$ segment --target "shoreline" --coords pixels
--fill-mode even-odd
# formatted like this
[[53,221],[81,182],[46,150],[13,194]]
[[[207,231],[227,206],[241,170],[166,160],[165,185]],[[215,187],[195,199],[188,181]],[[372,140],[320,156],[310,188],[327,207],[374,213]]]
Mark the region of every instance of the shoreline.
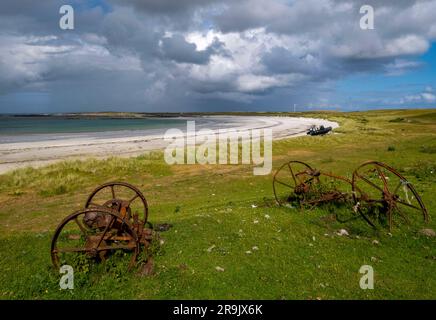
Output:
[[[13,170],[30,166],[35,168],[65,160],[94,158],[103,159],[113,156],[130,157],[153,151],[162,150],[169,144],[163,138],[165,132],[168,128],[161,129],[106,131],[101,132],[48,134],[36,134],[28,135],[28,141],[17,141],[0,143],[0,175]],[[215,116],[178,117],[173,119],[191,121],[196,119],[196,131],[207,128],[217,133],[219,129],[234,129],[240,131],[267,128],[271,128],[273,133],[273,140],[277,140],[305,135],[307,130],[313,125],[331,126],[336,129],[339,125],[335,122],[323,119],[299,117],[255,116],[225,116],[217,115]],[[186,125],[181,129],[186,134]]]

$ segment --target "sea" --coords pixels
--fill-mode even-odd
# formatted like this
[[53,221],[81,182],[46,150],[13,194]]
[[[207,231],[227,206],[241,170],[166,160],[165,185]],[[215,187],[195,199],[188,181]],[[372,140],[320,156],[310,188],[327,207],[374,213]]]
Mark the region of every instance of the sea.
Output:
[[[91,117],[87,118],[79,117],[47,116],[18,116],[0,115],[0,144],[22,142],[30,142],[63,139],[70,139],[88,137],[100,138],[123,137],[152,134],[163,134],[167,129],[178,128],[176,129],[186,130],[187,120],[194,120],[193,118],[180,117],[120,118]],[[224,127],[230,127],[235,123],[227,118],[225,123],[205,117],[195,117],[196,127],[215,128],[218,124]]]
[[84,119],[80,118],[55,117],[21,116],[0,116],[0,135],[20,135],[37,134],[60,133],[72,133],[95,132],[130,130],[138,130],[157,129],[177,127],[186,125],[186,120],[171,118],[143,118],[137,119],[125,118],[88,118]]
[[153,132],[162,131],[171,128],[181,128],[186,127],[186,119],[178,118],[140,118],[136,119],[128,118],[78,118],[60,117],[38,116],[0,116],[0,143],[4,143],[30,141],[36,141],[50,137],[54,138],[57,136],[82,136],[95,133],[105,133],[117,136],[140,131]]

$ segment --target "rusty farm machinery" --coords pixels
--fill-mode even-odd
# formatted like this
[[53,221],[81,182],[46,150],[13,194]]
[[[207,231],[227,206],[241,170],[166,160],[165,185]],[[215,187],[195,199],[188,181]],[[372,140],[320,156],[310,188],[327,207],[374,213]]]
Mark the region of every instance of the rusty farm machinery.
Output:
[[391,230],[401,220],[409,224],[417,220],[420,215],[426,223],[429,219],[429,214],[420,196],[413,185],[395,169],[381,162],[369,161],[362,164],[354,170],[351,179],[313,168],[309,164],[299,161],[290,161],[285,163],[278,169],[273,178],[273,189],[276,202],[282,206],[291,206],[295,203],[302,208],[312,207],[327,203],[340,203],[352,206],[353,217],[362,217],[367,223],[376,228],[381,225],[387,226]]
[[90,194],[83,209],[68,215],[58,226],[51,241],[51,257],[54,267],[58,269],[63,265],[67,264],[72,266],[83,260],[89,261],[92,259],[98,261],[105,261],[117,252],[131,252],[130,258],[129,269],[134,266],[140,252],[147,249],[150,245],[154,235],[153,227],[148,221],[148,205],[146,199],[139,189],[132,185],[124,182],[110,182],[99,186]]
[[[352,208],[353,217],[361,217],[374,228],[382,223],[390,229],[401,220],[408,223],[415,221],[421,216],[426,223],[429,219],[429,214],[420,196],[413,185],[395,169],[381,162],[367,161],[354,170],[351,179],[313,168],[309,164],[299,161],[290,161],[285,163],[278,169],[273,178],[273,191],[277,203],[282,206],[297,204],[302,208],[313,207],[326,203],[344,204]],[[117,252],[130,253],[129,269],[135,265],[141,252],[147,253],[145,267],[152,268],[152,259],[147,252],[157,235],[148,219],[148,205],[145,197],[137,187],[124,182],[109,182],[99,186],[90,194],[83,209],[73,213],[63,219],[56,229],[51,242],[51,260],[56,269],[63,265],[76,265],[88,261],[104,261],[111,258]],[[160,231],[165,231],[170,224],[155,226]]]

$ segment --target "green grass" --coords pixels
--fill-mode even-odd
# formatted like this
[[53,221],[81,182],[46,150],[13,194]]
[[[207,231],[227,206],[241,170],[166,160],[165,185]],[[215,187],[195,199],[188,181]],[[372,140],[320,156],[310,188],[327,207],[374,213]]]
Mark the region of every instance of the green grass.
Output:
[[[359,219],[342,224],[330,218],[338,209],[328,206],[305,211],[274,206],[271,176],[252,176],[252,166],[209,166],[193,165],[167,166],[158,152],[135,158],[114,158],[103,160],[68,161],[37,169],[22,169],[0,176],[0,299],[7,299],[307,299],[436,299],[436,240],[419,234],[416,229],[403,225],[396,227],[390,236],[386,230],[375,231]],[[286,160],[302,160],[318,168],[349,177],[358,164],[371,159],[385,162],[396,168],[414,184],[423,198],[432,219],[427,227],[435,229],[436,193],[436,122],[434,110],[394,110],[353,113],[323,112],[302,114],[298,116],[321,117],[340,122],[341,127],[334,134],[322,137],[302,137],[278,141],[273,144],[274,170]],[[129,257],[119,257],[120,263],[101,265],[86,272],[75,272],[75,290],[59,290],[60,275],[52,269],[50,258],[50,239],[58,223],[67,215],[82,208],[88,195],[97,185],[112,180],[126,181],[140,187],[149,202],[151,223],[173,223],[173,228],[161,234],[164,243],[155,254],[155,273],[151,276],[140,276],[137,269],[128,273],[122,265]],[[375,273],[375,290],[362,290],[359,286],[359,268],[365,264],[373,265]],[[349,237],[335,235],[342,227],[350,233]],[[340,209],[346,215],[348,209]],[[216,267],[224,268],[222,273]]]

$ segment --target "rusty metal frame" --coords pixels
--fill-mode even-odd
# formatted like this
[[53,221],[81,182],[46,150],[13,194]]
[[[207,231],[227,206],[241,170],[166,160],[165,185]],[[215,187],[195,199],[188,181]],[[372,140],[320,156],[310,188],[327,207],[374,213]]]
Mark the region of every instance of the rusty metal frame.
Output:
[[[281,206],[292,199],[297,200],[301,208],[308,206],[316,206],[324,203],[342,201],[353,202],[353,213],[359,213],[360,217],[373,227],[377,229],[376,224],[363,209],[363,202],[368,209],[380,203],[383,209],[381,213],[385,215],[388,220],[389,230],[392,230],[394,223],[393,218],[395,213],[409,224],[409,219],[400,209],[400,205],[408,207],[421,212],[425,223],[429,222],[429,215],[422,199],[412,184],[402,175],[398,171],[384,163],[377,161],[368,161],[363,163],[353,171],[352,179],[315,169],[308,164],[301,161],[289,161],[280,166],[273,176],[273,191],[276,202]],[[351,188],[345,192],[333,189],[317,193],[312,186],[314,183],[321,184],[321,177],[325,177],[343,182]],[[369,166],[377,174],[383,185],[383,187],[378,186],[363,175],[360,171]],[[417,204],[413,205],[402,200],[397,194],[398,191],[401,186],[407,188],[416,200]],[[399,179],[398,185],[392,190],[388,189],[387,177],[383,174],[382,170],[386,170]],[[381,194],[376,197],[370,195],[358,187],[358,182],[365,181],[371,188],[375,188]],[[276,187],[279,183],[289,188],[290,193],[286,200],[281,199]],[[282,181],[278,179],[278,174],[284,170],[288,166],[291,177],[288,181]],[[292,169],[293,164],[297,164],[306,168],[295,173]],[[296,177],[305,175],[306,179],[297,181]],[[306,195],[314,191],[311,199],[307,199]]]
[[[134,266],[139,253],[150,246],[154,233],[152,225],[148,221],[148,205],[145,197],[139,189],[129,183],[121,182],[109,182],[96,187],[89,196],[85,204],[85,208],[74,213],[63,219],[56,229],[51,241],[51,257],[53,265],[57,270],[60,266],[59,253],[84,253],[88,257],[103,260],[112,252],[118,250],[126,250],[132,252],[131,260],[129,264],[129,270]],[[77,226],[79,234],[64,234],[67,240],[76,240],[81,239],[85,242],[79,246],[73,247],[59,247],[58,243],[63,230],[67,230],[70,223]],[[107,199],[104,203],[100,204],[93,201],[100,192],[106,189],[110,189],[111,199]],[[123,199],[116,194],[115,187],[128,189],[134,192],[134,196],[129,199]],[[142,207],[141,212],[142,219],[139,218],[139,214],[135,212],[132,215],[131,204],[138,198]]]

